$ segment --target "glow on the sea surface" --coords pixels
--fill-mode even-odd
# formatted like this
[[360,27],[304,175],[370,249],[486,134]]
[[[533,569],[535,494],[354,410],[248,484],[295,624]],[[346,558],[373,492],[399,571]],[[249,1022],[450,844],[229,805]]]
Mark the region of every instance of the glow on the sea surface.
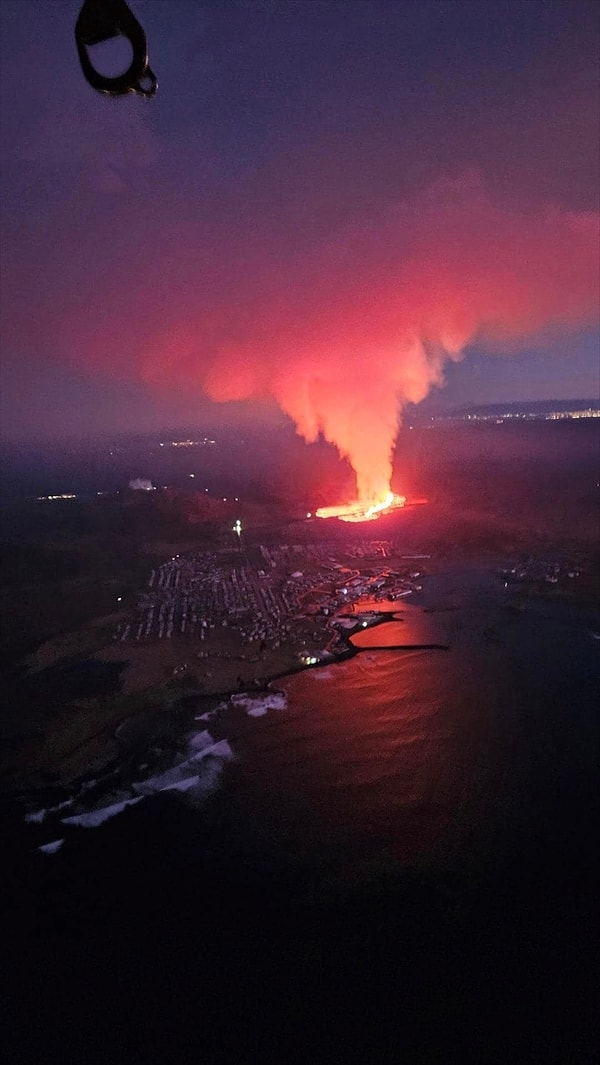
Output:
[[322,518],[335,518],[348,522],[363,522],[377,519],[385,512],[404,507],[407,498],[390,490],[383,499],[379,502],[366,506],[358,501],[350,504],[324,507],[320,508],[316,511],[316,516]]

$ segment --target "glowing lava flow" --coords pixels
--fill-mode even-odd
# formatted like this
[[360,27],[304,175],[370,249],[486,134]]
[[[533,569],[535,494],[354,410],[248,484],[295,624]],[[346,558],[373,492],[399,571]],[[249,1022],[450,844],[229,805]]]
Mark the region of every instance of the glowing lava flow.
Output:
[[323,507],[316,510],[316,516],[322,518],[336,518],[348,522],[360,522],[374,520],[380,517],[382,513],[404,507],[407,498],[390,491],[380,503],[376,503],[366,507],[358,502],[346,505]]

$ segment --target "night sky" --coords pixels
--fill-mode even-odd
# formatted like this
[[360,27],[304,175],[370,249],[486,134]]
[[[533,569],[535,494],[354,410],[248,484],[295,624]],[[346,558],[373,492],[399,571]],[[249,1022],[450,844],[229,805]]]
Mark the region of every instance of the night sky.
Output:
[[[80,0],[2,0],[1,9],[2,132],[2,434],[12,439],[234,421],[245,416],[274,417],[279,404],[309,438],[322,431],[352,455],[352,446],[320,391],[334,391],[345,366],[363,402],[376,407],[388,393],[449,407],[498,401],[590,397],[598,394],[597,270],[599,82],[599,7],[596,1],[379,2],[375,0],[262,0],[202,3],[191,0],[132,0],[131,8],[145,28],[160,91],[154,99],[101,97],[83,81],[73,38]],[[340,402],[362,424],[358,402],[343,385]]]

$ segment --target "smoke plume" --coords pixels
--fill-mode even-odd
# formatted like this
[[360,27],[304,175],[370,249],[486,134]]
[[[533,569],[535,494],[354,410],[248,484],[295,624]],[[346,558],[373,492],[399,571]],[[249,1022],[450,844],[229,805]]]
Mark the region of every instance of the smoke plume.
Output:
[[[434,386],[442,385],[446,361],[461,359],[466,347],[475,340],[496,351],[512,350],[543,332],[581,328],[595,319],[598,297],[598,212],[569,212],[553,206],[522,211],[493,201],[476,175],[439,183],[419,196],[349,228],[327,244],[302,253],[274,251],[240,235],[236,255],[229,246],[219,247],[188,229],[161,243],[162,255],[154,274],[146,277],[137,308],[135,295],[128,291],[127,319],[136,322],[136,335],[123,337],[123,315],[101,321],[102,350],[128,351],[145,382],[202,389],[218,402],[271,395],[293,421],[299,434],[310,442],[322,434],[351,464],[356,474],[358,499],[365,505],[381,499],[390,488],[391,459],[404,405],[421,401]],[[81,335],[79,314],[69,342],[80,353],[92,343],[98,360],[98,341]]]
[[551,208],[522,214],[493,204],[475,178],[437,186],[412,203],[400,205],[381,218],[347,232],[311,260],[288,292],[280,290],[276,307],[256,301],[243,341],[220,347],[202,374],[204,386],[215,400],[237,399],[269,392],[295,423],[298,433],[311,443],[321,434],[350,462],[356,474],[358,499],[366,503],[382,499],[390,487],[392,453],[405,403],[419,403],[433,386],[442,384],[445,361],[460,359],[466,346],[475,339],[497,347],[529,338],[544,329],[575,327],[593,319],[598,298],[598,214],[570,213]]

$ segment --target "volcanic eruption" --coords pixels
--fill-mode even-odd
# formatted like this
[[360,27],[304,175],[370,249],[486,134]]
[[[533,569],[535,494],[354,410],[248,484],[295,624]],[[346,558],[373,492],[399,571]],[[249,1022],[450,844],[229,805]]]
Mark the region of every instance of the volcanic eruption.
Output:
[[[336,514],[347,520],[369,520],[404,500],[391,491],[392,457],[404,406],[422,401],[433,386],[442,385],[445,362],[462,359],[465,348],[475,339],[489,350],[510,351],[538,333],[556,333],[593,321],[597,299],[598,251],[598,212],[568,212],[554,207],[522,211],[493,202],[476,174],[456,182],[441,182],[421,195],[351,229],[279,277],[269,277],[269,298],[265,298],[266,279],[245,303],[241,322],[236,322],[237,342],[217,345],[201,377],[210,396],[220,401],[270,393],[293,421],[299,434],[309,443],[323,435],[351,465],[356,475],[356,498]],[[334,516],[335,508],[321,508],[319,516]]]
[[62,347],[86,356],[113,375],[134,370],[147,383],[188,393],[195,389],[220,402],[272,398],[292,420],[298,434],[310,443],[324,437],[351,466],[356,476],[356,493],[343,517],[364,521],[401,502],[392,489],[392,458],[404,406],[421,402],[433,387],[442,385],[447,360],[459,360],[475,340],[480,350],[506,356],[524,346],[557,339],[596,321],[598,294],[598,211],[571,211],[553,205],[520,208],[492,198],[477,174],[469,173],[458,179],[439,181],[425,191],[355,221],[329,240],[282,247],[235,233],[223,234],[223,246],[192,225],[163,234],[151,275],[127,297],[127,314],[112,300],[89,299],[84,317],[80,305],[62,310]]
[[406,497],[396,494],[390,490],[380,502],[366,506],[360,502],[342,505],[321,507],[317,509],[316,516],[320,518],[329,518],[334,517],[347,522],[360,522],[378,519],[382,513],[395,509],[401,508],[405,505]]

